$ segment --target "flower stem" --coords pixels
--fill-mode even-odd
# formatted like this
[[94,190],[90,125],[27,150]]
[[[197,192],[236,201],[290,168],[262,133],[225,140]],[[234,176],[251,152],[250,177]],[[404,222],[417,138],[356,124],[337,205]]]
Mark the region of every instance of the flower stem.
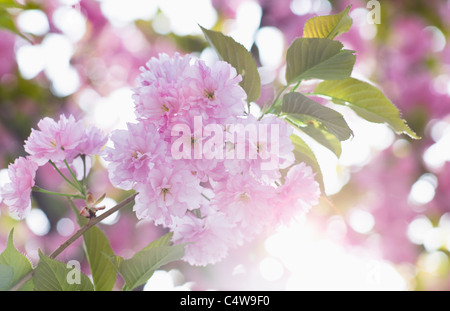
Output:
[[206,194],[201,193],[201,194],[206,200],[210,201],[212,200],[205,195]]
[[82,192],[80,188],[68,179],[59,169],[53,161],[49,160],[49,162],[62,177],[64,180],[77,190],[81,192]]
[[78,186],[81,193],[85,196],[86,194],[83,186],[78,180],[76,177],[76,176],[70,167],[66,159],[64,159],[64,162],[69,172],[73,179],[76,183]]
[[85,197],[80,195],[74,194],[68,194],[55,192],[44,189],[37,186],[34,186],[32,189],[33,191],[38,192],[54,195],[67,197],[72,198],[81,199],[85,199]]
[[258,120],[261,120],[264,115],[268,113],[271,113],[274,109],[278,102],[281,96],[284,92],[289,86],[289,84],[285,86],[283,86],[283,87],[277,95],[273,102],[272,103],[267,110],[263,113],[261,115]]
[[83,164],[83,177],[82,182],[83,186],[84,186],[87,175],[86,177],[86,155],[83,154],[79,156],[81,157]]
[[299,86],[301,84],[301,80],[290,90],[291,94],[292,92],[296,92],[295,91]]

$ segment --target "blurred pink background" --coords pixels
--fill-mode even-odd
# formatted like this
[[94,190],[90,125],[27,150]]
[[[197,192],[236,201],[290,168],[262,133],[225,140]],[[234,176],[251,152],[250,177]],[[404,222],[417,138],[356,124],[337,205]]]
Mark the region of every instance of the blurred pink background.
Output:
[[[192,267],[181,260],[161,268],[141,290],[156,290],[449,290],[450,212],[450,55],[450,1],[379,1],[380,24],[373,24],[368,18],[373,9],[366,1],[291,0],[270,1],[266,0],[196,0],[192,1],[172,0],[80,0],[37,0],[25,10],[14,11],[14,20],[19,30],[30,38],[31,42],[5,30],[0,31],[0,186],[7,181],[6,167],[18,156],[24,154],[23,142],[41,117],[68,112],[107,131],[123,127],[134,118],[131,95],[140,66],[157,53],[191,53],[207,62],[218,58],[204,40],[198,25],[230,35],[253,53],[258,63],[263,84],[283,82],[284,58],[286,49],[295,37],[301,36],[305,21],[314,16],[338,13],[350,4],[353,24],[349,32],[337,37],[347,48],[356,50],[357,60],[352,76],[374,82],[400,110],[403,117],[422,139],[417,141],[397,135],[385,126],[362,121],[344,107],[337,107],[355,133],[355,138],[344,142],[342,155],[339,160],[327,150],[311,142],[323,170],[326,192],[333,204],[323,201],[311,210],[302,222],[289,228],[269,228],[256,240],[235,250],[220,263],[204,267]],[[39,248],[45,253],[50,253],[78,228],[66,201],[38,194],[33,197],[33,211],[24,221],[18,221],[0,202],[0,250],[4,249],[9,232],[14,226],[16,247],[36,263]],[[149,222],[139,222],[129,207],[100,225],[109,238],[116,254],[127,257],[165,232]],[[103,162],[97,159],[90,177],[91,190],[107,193],[109,207],[127,195],[111,186]],[[60,182],[49,166],[38,173],[39,182],[55,190]],[[57,258],[62,261],[74,259],[84,261],[80,240]],[[258,104],[270,101],[271,90],[266,86]],[[89,273],[88,266],[84,263],[85,272]]]

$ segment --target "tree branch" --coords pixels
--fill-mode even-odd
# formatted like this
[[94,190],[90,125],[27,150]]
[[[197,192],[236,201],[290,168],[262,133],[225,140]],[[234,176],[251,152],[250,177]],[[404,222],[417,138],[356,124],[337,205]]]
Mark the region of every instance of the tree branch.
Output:
[[[49,257],[53,259],[55,258],[74,242],[88,230],[110,215],[132,202],[134,200],[138,193],[134,193],[134,194],[125,199],[113,207],[102,214],[96,217],[90,218],[88,222],[83,226],[74,234],[56,249]],[[34,270],[32,270],[14,285],[9,291],[15,291],[19,290],[22,286],[32,278]]]

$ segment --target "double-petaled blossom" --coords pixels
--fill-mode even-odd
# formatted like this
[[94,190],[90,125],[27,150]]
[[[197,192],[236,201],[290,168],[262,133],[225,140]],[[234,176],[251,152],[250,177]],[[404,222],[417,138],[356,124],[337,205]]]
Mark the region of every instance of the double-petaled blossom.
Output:
[[231,223],[229,218],[226,213],[221,212],[209,205],[202,205],[198,212],[198,216],[193,212],[188,213],[183,217],[178,217],[174,218],[172,227],[170,227],[173,232],[173,242],[179,244],[184,243],[188,243],[185,248],[185,255],[184,259],[192,265],[198,265],[202,266],[215,263],[227,256],[229,249],[236,246],[236,240],[238,231],[235,225]]
[[317,204],[320,193],[319,184],[315,181],[313,172],[311,168],[302,163],[289,167],[284,184],[277,188],[277,194],[272,202],[274,209],[274,217],[273,219],[276,224],[287,224],[298,217],[307,213],[311,207]]
[[[24,217],[31,208],[31,193],[32,189],[35,185],[35,178],[38,168],[51,160],[57,166],[62,167],[66,165],[73,166],[80,180],[86,175],[90,167],[91,162],[89,156],[100,155],[106,143],[108,138],[106,134],[94,126],[85,127],[81,121],[78,121],[71,115],[67,118],[63,113],[57,122],[51,118],[47,117],[39,121],[38,126],[38,130],[32,129],[31,134],[25,142],[24,148],[29,154],[26,158],[22,157],[17,158],[14,163],[9,166],[8,171],[10,182],[3,187],[2,192],[3,202],[10,207],[11,212],[17,212],[20,217]],[[83,161],[80,156],[85,156]]]
[[220,211],[226,214],[230,222],[235,224],[239,231],[239,237],[235,242],[240,243],[246,240],[249,240],[262,229],[263,226],[269,222],[272,217],[273,212],[273,208],[270,204],[276,195],[275,188],[270,185],[264,184],[248,174],[238,174],[236,175],[231,175],[225,180],[217,183],[213,185],[214,197],[211,201],[212,205],[217,206]]
[[202,117],[206,120],[213,119],[217,123],[222,123],[227,118],[231,116],[243,115],[245,107],[246,92],[238,85],[242,80],[241,76],[237,74],[236,70],[229,64],[222,61],[218,61],[214,63],[209,67],[202,60],[197,60],[188,73],[189,88],[187,101],[192,108],[201,110],[203,112]]
[[136,184],[135,189],[139,193],[135,201],[134,210],[138,218],[149,218],[153,220],[158,224],[162,224],[166,226],[171,224],[173,216],[181,217],[188,211],[199,208],[202,200],[202,191],[199,180],[194,176],[190,170],[180,163],[166,163],[155,167],[149,171],[146,182],[141,182]]
[[254,116],[250,115],[245,118],[233,118],[227,119],[227,124],[226,131],[227,137],[226,146],[227,154],[225,164],[230,173],[234,174],[241,173],[246,173],[254,175],[257,179],[261,179],[269,183],[281,177],[280,169],[285,169],[295,162],[295,158],[293,152],[294,146],[290,140],[290,136],[293,132],[292,128],[283,120],[272,115],[265,115],[261,120],[257,120]]
[[62,113],[58,121],[48,117],[44,118],[38,122],[38,130],[32,129],[30,135],[24,145],[25,151],[29,153],[32,160],[41,165],[51,161],[58,164],[65,160],[70,163],[79,155],[83,155],[90,156],[100,154],[107,141],[108,137],[101,130],[94,126],[85,127],[82,121],[77,121],[72,114],[68,118]]
[[83,138],[77,147],[73,149],[73,155],[70,157],[75,157],[78,155],[92,156],[95,155],[102,155],[103,149],[108,141],[108,137],[102,130],[95,126],[91,125],[86,127],[83,133]]
[[201,115],[196,113],[197,110],[190,110],[187,114],[177,117],[177,121],[169,133],[165,133],[164,135],[169,143],[171,156],[179,162],[183,162],[185,166],[191,170],[202,182],[206,182],[210,179],[215,180],[221,180],[226,174],[224,164],[225,148],[224,131],[225,127],[219,123],[211,122],[211,120],[204,120]]
[[84,133],[84,138],[79,142],[81,143],[68,154],[68,159],[74,159],[70,164],[73,168],[77,174],[77,178],[81,180],[88,174],[91,168],[92,164],[91,156],[99,155],[102,156],[103,154],[103,150],[108,140],[108,136],[100,129],[94,126],[90,125],[85,129]]
[[160,127],[166,128],[171,122],[171,119],[184,110],[190,107],[186,104],[185,93],[188,88],[188,82],[186,79],[186,72],[189,70],[191,58],[190,56],[182,56],[177,53],[171,58],[165,54],[160,54],[160,58],[152,58],[146,63],[146,67],[141,68],[142,73],[138,76],[137,80],[138,86],[134,89],[133,100],[134,98],[136,116],[140,119],[144,119],[149,121]]
[[159,167],[164,161],[166,157],[167,147],[167,143],[161,139],[156,127],[152,124],[147,122],[140,122],[135,124],[131,123],[127,123],[127,130],[120,129],[113,132],[111,136],[111,140],[114,144],[114,148],[108,147],[105,148],[105,159],[109,162],[108,167],[109,176],[112,184],[125,190],[131,190],[136,183],[145,183],[151,170],[155,167]]
[[230,116],[244,114],[246,94],[239,84],[242,79],[231,65],[225,62],[217,62],[210,67],[200,60],[195,60],[188,55],[182,56],[177,53],[171,58],[165,54],[160,54],[159,58],[153,58],[146,64],[147,68],[141,68],[142,74],[137,78],[138,85],[134,90],[133,96],[136,114],[139,119],[145,119],[155,123],[158,127],[165,129],[171,126],[181,118],[194,110],[206,120],[212,119],[219,123]]
[[84,127],[81,121],[76,121],[74,117],[71,114],[67,119],[65,115],[61,115],[59,121],[56,121],[51,118],[47,117],[39,121],[38,126],[39,130],[32,129],[31,133],[24,145],[25,151],[28,152],[33,160],[41,166],[49,161],[58,162],[65,160],[72,160],[77,151],[76,149],[80,144],[86,140],[83,130],[79,130]]
[[8,174],[10,181],[9,183],[5,184],[1,191],[2,192],[1,196],[5,204],[9,206],[11,212],[16,213],[19,218],[25,217],[31,209],[31,191],[35,184],[35,176],[38,168],[38,164],[29,158],[19,157],[13,163],[8,166]]

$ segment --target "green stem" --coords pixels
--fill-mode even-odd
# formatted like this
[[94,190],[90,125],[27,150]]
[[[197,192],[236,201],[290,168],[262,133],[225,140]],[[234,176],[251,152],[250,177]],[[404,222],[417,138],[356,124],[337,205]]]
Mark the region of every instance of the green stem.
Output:
[[64,159],[64,162],[69,172],[73,179],[76,183],[78,185],[80,192],[85,196],[86,194],[83,185],[79,182],[74,173],[71,169],[66,159]]
[[273,102],[272,103],[267,110],[263,113],[261,115],[258,120],[261,120],[264,115],[268,113],[271,113],[277,104],[281,96],[284,92],[289,86],[290,85],[287,85],[283,87],[277,95]]
[[87,175],[86,177],[86,155],[82,154],[84,155],[81,155],[81,158],[83,162],[83,177],[82,184],[84,185]]
[[202,193],[201,195],[206,199],[209,201],[211,201],[211,199],[207,197],[207,196]]
[[[262,118],[265,114],[273,112],[273,111],[278,103],[279,100],[282,94],[289,88],[290,84],[289,84],[285,86],[281,89],[281,90],[277,95],[270,107],[260,116],[258,120],[261,120]],[[295,92],[300,85],[302,81],[303,80],[301,80],[297,82],[297,84],[288,92]],[[314,95],[311,93],[301,93],[304,95]]]
[[290,86],[288,85],[287,85],[283,87],[281,91],[277,94],[277,96],[274,101],[272,105],[272,106],[276,104],[284,91]]
[[301,79],[294,87],[290,92],[295,92],[297,88],[298,88],[301,83]]
[[80,199],[85,199],[85,197],[80,195],[74,194],[68,194],[55,192],[40,188],[41,187],[35,186],[32,189],[33,191],[38,192],[54,195],[66,197]]
[[63,178],[64,180],[77,190],[81,192],[81,188],[80,190],[79,187],[69,180],[59,169],[53,161],[49,160],[49,162],[55,169]]

